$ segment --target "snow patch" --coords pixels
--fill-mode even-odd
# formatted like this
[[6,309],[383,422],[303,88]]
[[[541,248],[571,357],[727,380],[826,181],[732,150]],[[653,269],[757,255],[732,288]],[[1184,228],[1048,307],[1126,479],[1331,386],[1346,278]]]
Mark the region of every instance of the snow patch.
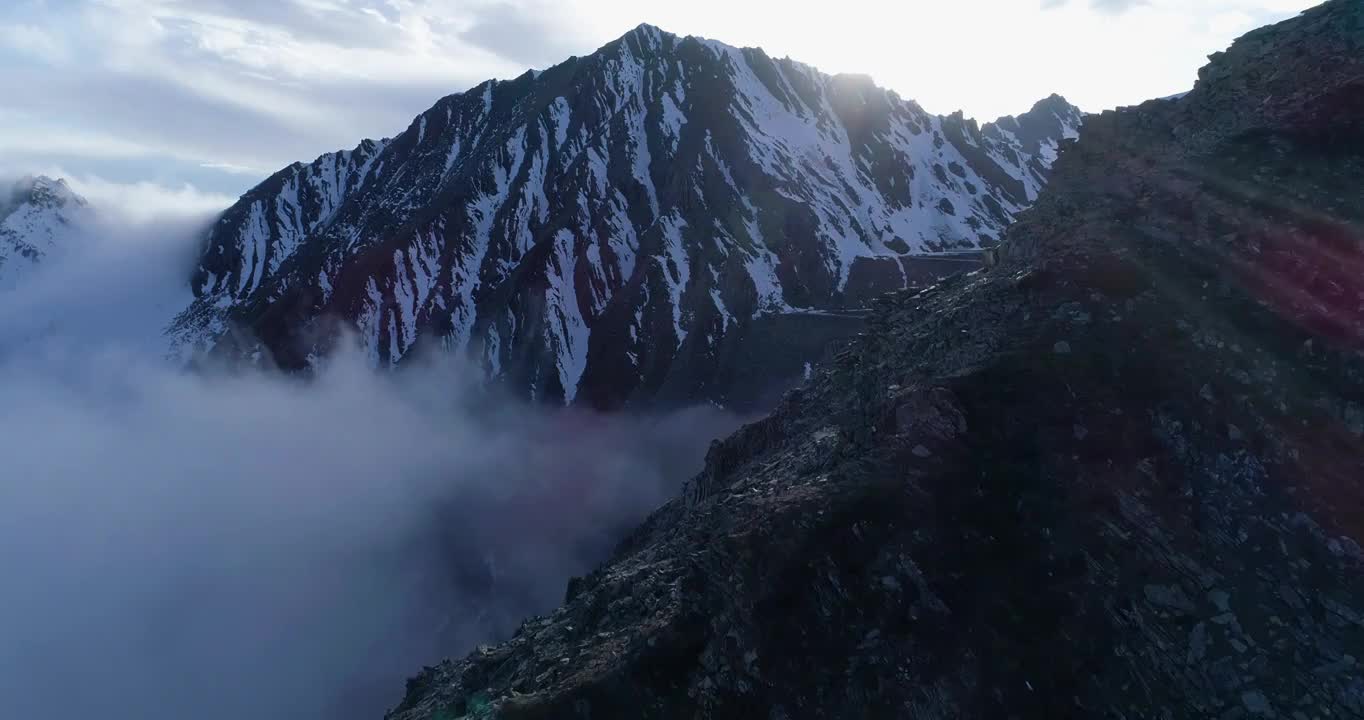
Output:
[[547,312],[546,323],[551,335],[550,350],[556,355],[556,365],[565,397],[565,404],[570,404],[575,399],[578,385],[586,366],[590,333],[579,306],[575,284],[576,269],[575,238],[571,231],[564,229],[554,235],[552,262],[546,269],[547,288],[545,298]]
[[686,116],[679,108],[671,95],[665,94],[661,97],[662,112],[662,126],[668,139],[670,152],[675,153],[681,137],[681,129],[688,121]]
[[675,215],[669,215],[660,219],[659,224],[663,241],[663,256],[658,259],[663,270],[662,276],[669,293],[669,302],[673,318],[674,331],[678,348],[682,344],[688,333],[683,324],[683,296],[690,281],[690,263],[682,230],[687,227],[687,223]]

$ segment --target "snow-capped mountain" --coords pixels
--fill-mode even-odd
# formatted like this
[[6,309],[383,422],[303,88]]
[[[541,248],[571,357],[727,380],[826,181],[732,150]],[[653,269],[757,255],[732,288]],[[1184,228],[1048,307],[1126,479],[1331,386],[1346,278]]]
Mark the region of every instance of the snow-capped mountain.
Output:
[[86,200],[71,190],[64,180],[38,176],[26,176],[7,188],[0,189],[0,291],[15,289],[47,259],[67,253],[83,225],[90,221],[91,211]]
[[709,399],[723,403],[778,373],[797,373],[831,334],[846,333],[850,324],[831,321],[829,312],[863,305],[872,295],[911,283],[911,256],[975,250],[994,244],[1015,215],[1035,199],[1062,140],[1077,136],[1080,111],[1054,95],[1023,115],[982,126],[959,115],[937,116],[860,76],[830,76],[797,62],[694,37],[677,37],[646,24],[592,54],[508,81],[491,81],[439,101],[399,135],[283,169],[242,197],[208,232],[193,283],[197,299],[171,329],[176,343],[232,356],[262,358],[287,368],[306,368],[333,345],[341,328],[356,332],[375,366],[392,366],[422,347],[466,353],[489,375],[532,397],[611,407],[635,402]]

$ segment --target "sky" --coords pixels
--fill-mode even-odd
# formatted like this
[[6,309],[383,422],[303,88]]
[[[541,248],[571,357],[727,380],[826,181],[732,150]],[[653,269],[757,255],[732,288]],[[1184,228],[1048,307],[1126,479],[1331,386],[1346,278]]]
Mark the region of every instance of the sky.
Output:
[[491,78],[508,78],[592,51],[642,22],[794,58],[831,72],[861,72],[937,114],[961,110],[981,120],[1025,111],[1037,100],[1056,91],[1089,112],[1187,91],[1207,57],[1250,29],[1288,17],[1317,3],[1308,0],[840,0],[835,3],[782,0],[121,0],[2,0],[0,15],[0,174],[37,173],[66,177],[96,204],[137,203],[149,211],[219,209],[280,167],[357,144],[361,138],[393,136],[439,98]]

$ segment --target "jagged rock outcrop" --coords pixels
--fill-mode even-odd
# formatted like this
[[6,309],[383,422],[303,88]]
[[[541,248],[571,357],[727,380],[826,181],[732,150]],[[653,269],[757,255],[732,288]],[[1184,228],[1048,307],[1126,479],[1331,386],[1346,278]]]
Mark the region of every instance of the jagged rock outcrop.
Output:
[[13,289],[23,282],[51,255],[64,253],[75,240],[82,224],[91,221],[91,211],[85,199],[72,191],[64,180],[38,176],[26,176],[0,192],[0,290]]
[[[729,402],[754,384],[744,358],[763,357],[765,375],[793,374],[820,352],[819,338],[856,329],[809,313],[861,307],[867,298],[941,269],[916,263],[914,256],[992,246],[1015,214],[1035,200],[1060,142],[1077,134],[1081,113],[1058,96],[1043,101],[1027,114],[981,126],[960,116],[938,117],[859,76],[827,76],[799,62],[643,26],[589,56],[444,98],[397,137],[287,168],[246,194],[209,233],[193,283],[198,299],[173,327],[177,342],[301,370],[329,351],[339,326],[356,332],[375,366],[391,366],[424,347],[469,354],[488,377],[500,379],[523,396],[611,408],[643,402]],[[808,341],[774,349],[761,338]]]
[[1332,718],[1364,716],[1364,283],[1364,2],[1333,0],[1295,19],[1249,34],[1210,63],[1190,95],[1088,118],[1084,138],[1060,154],[1047,193],[1008,232],[995,267],[923,290],[886,295],[867,332],[764,420],[713,446],[704,472],[633,534],[601,569],[570,584],[563,608],[527,622],[512,640],[418,674],[389,720],[473,718],[1060,718]]

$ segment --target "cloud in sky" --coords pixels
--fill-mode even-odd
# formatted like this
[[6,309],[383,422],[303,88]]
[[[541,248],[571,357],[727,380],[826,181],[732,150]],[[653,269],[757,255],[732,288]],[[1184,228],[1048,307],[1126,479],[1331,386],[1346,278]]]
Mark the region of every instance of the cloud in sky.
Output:
[[561,3],[528,2],[501,2],[482,8],[470,16],[472,20],[459,36],[462,40],[512,62],[535,68],[544,68],[562,61],[571,55],[588,52],[583,42],[571,32],[564,32],[566,26],[572,28],[572,19],[564,16]]
[[[1142,5],[1146,5],[1149,0],[1088,0],[1090,6],[1096,10],[1103,12],[1118,14]],[[1047,9],[1057,8],[1067,5],[1071,0],[1042,0],[1042,8]]]
[[1195,19],[1229,11],[1243,13],[1250,17],[1258,17],[1260,22],[1268,22],[1306,9],[1318,3],[1310,0],[1260,0],[1256,1],[1236,0],[1206,0],[1200,8],[1190,8],[1164,0],[1042,0],[1042,8],[1047,9],[1061,7],[1073,2],[1080,4],[1088,3],[1091,8],[1102,12],[1118,14],[1140,7],[1153,6],[1178,9],[1183,7],[1188,17]]
[[17,24],[0,26],[0,46],[5,46],[24,54],[28,54],[52,64],[63,64],[68,58],[66,47],[45,31],[35,25]]
[[1119,13],[1146,4],[1147,0],[1092,0],[1092,6],[1096,9],[1103,11]]
[[[437,98],[490,77],[522,72],[523,68],[458,39],[458,28],[445,29],[437,9],[399,2],[408,11],[396,16],[388,3],[369,2],[174,0],[96,0],[56,3],[19,0],[0,9],[0,93],[7,111],[0,115],[0,143],[11,172],[42,164],[78,165],[79,157],[161,158],[199,167],[277,169],[292,161],[357,144],[362,137],[392,134]],[[208,190],[238,193],[253,182],[245,174],[226,172]]]
[[56,164],[123,182],[143,180],[234,195],[283,165],[399,132],[434,100],[492,77],[508,78],[596,48],[641,22],[794,57],[831,72],[860,72],[939,113],[961,108],[982,119],[1024,110],[1037,99],[1058,91],[1086,109],[1100,109],[1186,90],[1206,56],[1256,25],[1280,19],[1314,4],[1312,0],[968,0],[949,3],[886,3],[876,0],[800,5],[768,0],[738,3],[729,0],[280,0],[9,0],[0,11],[0,149],[11,172]]

